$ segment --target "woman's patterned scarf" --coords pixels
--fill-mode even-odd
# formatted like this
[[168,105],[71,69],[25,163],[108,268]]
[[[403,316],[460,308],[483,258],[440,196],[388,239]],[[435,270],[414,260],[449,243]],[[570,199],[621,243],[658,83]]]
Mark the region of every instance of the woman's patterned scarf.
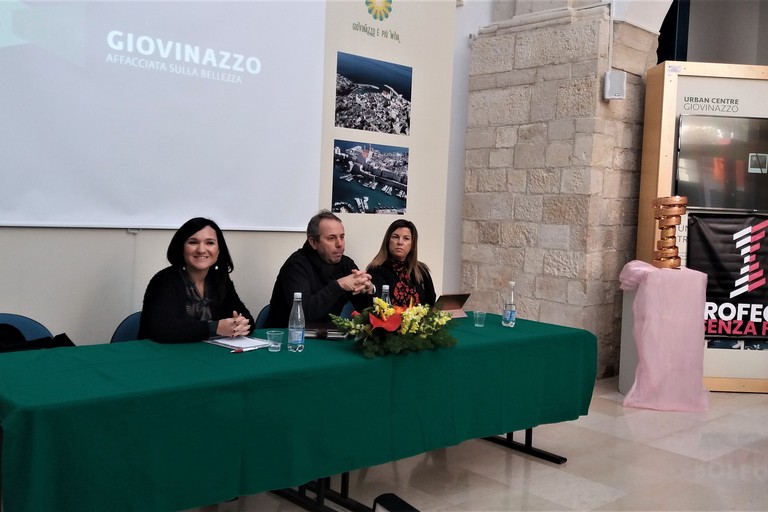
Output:
[[186,310],[187,314],[194,318],[204,321],[208,321],[212,320],[212,314],[210,306],[211,302],[209,295],[210,286],[206,284],[206,297],[201,297],[196,286],[187,275],[185,271],[181,270],[182,276],[186,287],[187,301]]
[[412,282],[407,268],[404,262],[394,260],[390,260],[392,267],[396,274],[398,279],[392,291],[391,300],[392,304],[397,306],[406,307],[420,303],[418,292]]

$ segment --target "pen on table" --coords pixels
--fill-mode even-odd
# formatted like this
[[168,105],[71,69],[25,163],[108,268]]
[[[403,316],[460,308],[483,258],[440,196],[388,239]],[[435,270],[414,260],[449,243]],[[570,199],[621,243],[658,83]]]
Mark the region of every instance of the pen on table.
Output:
[[231,353],[238,353],[250,351],[255,350],[262,347],[249,347],[247,348],[238,348],[231,350]]

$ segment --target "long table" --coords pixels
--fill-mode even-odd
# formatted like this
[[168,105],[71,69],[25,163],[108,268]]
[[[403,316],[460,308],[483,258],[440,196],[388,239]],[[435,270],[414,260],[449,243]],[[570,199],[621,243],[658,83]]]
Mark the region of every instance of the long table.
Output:
[[380,464],[473,439],[577,418],[587,413],[596,374],[596,337],[588,331],[522,320],[513,329],[501,327],[499,315],[488,315],[485,328],[474,328],[470,319],[453,320],[451,330],[460,343],[452,348],[366,360],[348,341],[308,340],[303,353],[257,351],[237,353],[206,343],[168,345],[139,341],[0,354],[0,424],[2,431],[0,486],[5,512],[105,510],[143,512],[177,510],[219,502],[233,497],[300,485],[313,479]]

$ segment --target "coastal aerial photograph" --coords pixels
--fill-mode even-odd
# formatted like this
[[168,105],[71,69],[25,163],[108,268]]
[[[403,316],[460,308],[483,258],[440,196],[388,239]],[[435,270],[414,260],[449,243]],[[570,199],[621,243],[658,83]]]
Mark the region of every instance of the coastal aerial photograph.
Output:
[[412,68],[393,63],[363,57],[342,52],[337,52],[337,71],[335,117],[335,126],[398,135],[410,135]]
[[409,148],[342,140],[334,140],[333,169],[332,212],[402,215],[406,213]]

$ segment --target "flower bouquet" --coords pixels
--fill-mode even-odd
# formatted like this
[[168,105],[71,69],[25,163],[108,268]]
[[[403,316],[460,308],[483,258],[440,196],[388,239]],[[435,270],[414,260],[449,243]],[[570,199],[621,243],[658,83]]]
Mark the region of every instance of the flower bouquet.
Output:
[[422,305],[412,305],[406,308],[392,306],[378,297],[373,299],[373,305],[359,313],[355,312],[349,320],[331,314],[334,325],[341,331],[354,337],[357,348],[361,350],[364,356],[370,358],[391,353],[402,354],[440,347],[451,347],[457,343],[456,339],[448,333],[444,326],[452,319],[449,313]]

